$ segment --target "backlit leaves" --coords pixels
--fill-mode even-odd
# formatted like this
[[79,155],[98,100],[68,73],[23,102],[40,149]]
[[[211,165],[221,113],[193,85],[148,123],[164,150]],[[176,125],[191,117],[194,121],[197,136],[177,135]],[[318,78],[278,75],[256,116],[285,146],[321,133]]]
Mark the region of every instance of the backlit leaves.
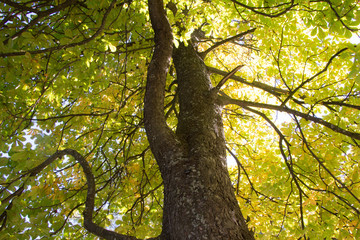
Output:
[[[110,229],[144,238],[157,235],[161,231],[162,182],[155,162],[149,150],[143,126],[143,98],[147,68],[153,47],[153,33],[149,20],[146,1],[100,1],[92,0],[68,5],[55,11],[56,7],[68,1],[56,1],[52,3],[16,1],[24,7],[18,8],[2,3],[2,16],[0,42],[0,152],[1,214],[6,212],[7,216],[1,235],[8,239],[22,239],[23,235],[56,239],[94,239],[81,226],[87,187],[81,167],[71,158],[64,158],[54,162],[35,177],[23,175],[58,150],[69,148],[77,149],[91,165],[96,182],[95,222]],[[205,64],[228,72],[240,65],[245,65],[236,75],[244,78],[249,83],[257,82],[281,89],[280,95],[231,79],[220,89],[230,97],[241,100],[285,106],[310,116],[315,116],[347,131],[359,133],[360,116],[359,111],[360,101],[359,46],[348,41],[353,36],[359,34],[360,14],[358,1],[347,0],[339,1],[218,1],[164,1],[175,4],[177,11],[167,8],[167,14],[175,36],[175,43],[190,41],[192,32],[200,27],[204,34],[197,47],[201,53],[215,43],[256,27],[254,32],[234,41],[225,43],[206,55]],[[249,227],[254,229],[258,239],[297,239],[304,236],[314,239],[320,238],[356,239],[360,237],[359,225],[360,197],[359,155],[359,141],[293,114],[266,109],[226,105],[224,109],[224,120],[227,145],[242,165],[239,176],[235,166],[230,166],[230,172],[244,216],[249,216]],[[169,71],[165,106],[169,125],[176,130],[178,110],[174,70]],[[212,73],[212,81],[215,86],[223,77]],[[44,11],[52,12],[43,16]]]

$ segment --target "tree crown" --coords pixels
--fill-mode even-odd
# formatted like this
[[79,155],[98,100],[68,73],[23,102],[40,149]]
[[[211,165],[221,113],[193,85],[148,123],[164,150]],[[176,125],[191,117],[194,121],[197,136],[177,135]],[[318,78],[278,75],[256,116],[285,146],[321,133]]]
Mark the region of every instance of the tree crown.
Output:
[[[17,1],[5,0],[1,3],[0,72],[2,80],[0,84],[0,150],[2,154],[0,165],[0,230],[8,237],[15,239],[24,234],[33,237],[88,239],[94,238],[82,227],[82,217],[89,188],[84,167],[72,157],[64,157],[69,149],[76,149],[90,166],[95,186],[94,221],[103,227],[142,238],[158,235],[161,229],[162,199],[162,182],[158,167],[150,151],[144,128],[143,115],[143,102],[147,70],[154,47],[154,36],[148,12],[147,2],[139,0],[39,1]],[[171,0],[164,5],[173,33],[175,49],[181,44],[193,44],[207,66],[220,103],[224,105],[223,116],[229,160],[238,163],[229,167],[239,204],[244,207],[243,214],[249,217],[249,226],[255,230],[257,237],[267,239],[271,236],[282,238],[316,237],[359,238],[360,188],[359,168],[360,150],[360,47],[348,39],[359,39],[360,17],[359,2],[353,0],[331,1],[287,0],[247,1],[195,0],[191,1]],[[164,110],[168,125],[175,131],[179,114],[176,74],[172,63],[166,81]],[[61,159],[52,159],[60,150]]]

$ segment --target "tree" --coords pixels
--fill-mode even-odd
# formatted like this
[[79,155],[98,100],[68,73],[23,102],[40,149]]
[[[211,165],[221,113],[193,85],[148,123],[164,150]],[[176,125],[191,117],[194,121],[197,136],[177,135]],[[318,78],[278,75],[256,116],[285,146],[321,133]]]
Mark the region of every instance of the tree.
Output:
[[[3,239],[92,239],[96,236],[107,239],[252,239],[256,238],[305,239],[359,239],[360,195],[359,161],[360,157],[360,50],[349,39],[359,33],[360,20],[359,1],[305,0],[264,1],[216,0],[153,0],[23,1],[1,0],[0,83],[1,150],[0,231]],[[226,166],[231,159],[237,166]]]

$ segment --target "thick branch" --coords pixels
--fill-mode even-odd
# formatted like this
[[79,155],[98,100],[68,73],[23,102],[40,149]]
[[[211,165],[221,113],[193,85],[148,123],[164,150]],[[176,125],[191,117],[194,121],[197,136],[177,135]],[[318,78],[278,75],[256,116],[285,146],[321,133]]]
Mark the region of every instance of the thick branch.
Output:
[[161,169],[165,165],[166,153],[176,151],[177,142],[174,134],[167,124],[164,113],[164,102],[166,78],[170,64],[173,48],[173,39],[171,27],[166,17],[162,0],[149,0],[148,4],[151,22],[155,33],[155,49],[150,63],[148,68],[146,89],[144,103],[144,122],[147,135],[151,149]]
[[241,100],[233,99],[229,97],[223,93],[223,95],[218,97],[219,101],[224,105],[233,104],[237,105],[241,107],[252,107],[261,108],[280,111],[280,112],[284,112],[298,116],[305,119],[322,125],[334,131],[350,137],[355,139],[360,140],[360,133],[352,132],[346,130],[339,127],[320,118],[303,113],[289,108],[285,106],[281,106],[269,104],[260,103]]

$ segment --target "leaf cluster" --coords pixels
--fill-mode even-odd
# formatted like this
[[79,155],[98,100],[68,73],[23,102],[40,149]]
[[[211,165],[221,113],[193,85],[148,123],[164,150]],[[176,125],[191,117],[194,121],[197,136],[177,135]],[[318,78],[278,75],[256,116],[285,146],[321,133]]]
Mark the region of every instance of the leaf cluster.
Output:
[[[134,0],[113,1],[105,0],[63,1],[1,1],[0,68],[0,185],[0,234],[8,239],[21,239],[25,235],[34,239],[38,237],[53,239],[94,239],[82,225],[88,187],[83,170],[72,157],[63,157],[51,163],[39,172],[37,167],[56,152],[69,148],[77,150],[91,166],[96,188],[94,222],[108,229],[143,238],[158,235],[161,228],[162,200],[162,181],[156,163],[149,149],[143,124],[143,103],[146,75],[154,44],[146,1]],[[249,217],[249,226],[254,229],[259,239],[278,238],[282,239],[319,238],[356,239],[360,237],[359,224],[360,200],[359,186],[360,132],[360,47],[348,41],[351,37],[359,35],[360,13],[358,1],[302,0],[233,1],[173,0],[164,2],[175,4],[176,10],[168,8],[167,14],[175,36],[174,46],[180,42],[191,42],[191,34],[200,29],[204,35],[197,41],[197,49],[209,68],[214,86],[219,86],[219,98],[224,106],[223,114],[228,155],[237,164],[229,166],[231,176],[243,214]],[[176,75],[172,66],[167,79],[165,105],[167,121],[172,128],[176,128],[178,112]],[[223,75],[241,65],[242,69],[225,79]]]

